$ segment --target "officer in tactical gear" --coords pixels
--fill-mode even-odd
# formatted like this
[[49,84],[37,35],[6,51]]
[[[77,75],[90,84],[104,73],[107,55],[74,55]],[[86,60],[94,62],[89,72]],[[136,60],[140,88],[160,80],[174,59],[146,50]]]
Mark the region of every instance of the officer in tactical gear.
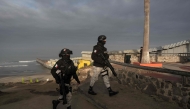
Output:
[[109,57],[109,55],[107,53],[107,48],[105,47],[104,46],[106,42],[106,36],[104,35],[100,35],[98,38],[97,46],[96,44],[93,48],[93,50],[91,56],[92,60],[94,61],[93,64],[93,72],[94,72],[91,78],[90,85],[88,92],[88,93],[92,95],[96,95],[97,93],[96,94],[93,90],[94,83],[98,80],[98,75],[99,77],[100,73],[104,81],[104,83],[108,90],[109,94],[109,96],[112,96],[117,94],[118,93],[116,90],[116,92],[111,89],[109,79],[109,75],[108,73],[109,69],[106,65],[104,61],[101,57],[100,54],[102,53],[107,60]]
[[140,56],[139,63],[141,63],[142,57],[143,47],[141,47],[140,50]]
[[[80,83],[80,82],[76,73],[77,67],[75,67],[73,62],[70,58],[70,56],[72,53],[72,51],[66,48],[62,49],[59,55],[60,58],[62,58],[58,60],[55,64],[51,70],[51,73],[54,78],[55,78],[57,84],[59,84],[60,88],[60,92],[61,96],[57,99],[59,100],[54,100],[52,101],[53,105],[53,109],[56,109],[57,106],[60,102],[60,100],[63,100],[63,97],[67,98],[65,99],[67,100],[62,102],[66,102],[62,104],[66,104],[67,108],[67,109],[71,109],[71,107],[72,87],[70,86],[70,82],[72,77],[76,80],[79,85]],[[63,74],[62,79],[64,80],[64,84],[61,84],[60,76],[58,75]],[[56,72],[59,71],[59,73]],[[63,90],[64,87],[64,92]]]

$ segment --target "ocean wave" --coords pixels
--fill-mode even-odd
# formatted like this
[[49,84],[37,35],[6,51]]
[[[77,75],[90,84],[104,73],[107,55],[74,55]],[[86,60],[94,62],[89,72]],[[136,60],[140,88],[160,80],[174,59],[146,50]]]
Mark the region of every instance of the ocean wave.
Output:
[[0,62],[0,66],[4,65],[8,65],[12,64],[15,65],[13,64],[24,63],[29,63],[36,62],[36,60],[28,60],[26,61],[12,61]]
[[26,61],[19,61],[20,63],[24,63],[35,62],[37,60],[30,60]]
[[29,65],[9,65],[7,66],[0,66],[1,67],[25,67]]
[[11,62],[0,62],[0,65],[3,65],[16,63],[16,60],[15,62],[13,61]]

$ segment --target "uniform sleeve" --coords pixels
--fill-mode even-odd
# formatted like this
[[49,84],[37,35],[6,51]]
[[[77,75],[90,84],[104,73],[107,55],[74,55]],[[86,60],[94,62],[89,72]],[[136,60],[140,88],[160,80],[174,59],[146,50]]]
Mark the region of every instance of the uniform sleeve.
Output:
[[109,59],[109,55],[107,51],[107,48],[104,48],[104,53],[105,59],[109,60],[107,59]]
[[57,80],[59,80],[59,77],[57,73],[56,72],[59,68],[59,63],[57,61],[56,63],[51,70],[51,73],[53,77]]
[[80,82],[76,73],[76,71],[73,75],[73,78],[78,82],[76,83],[80,84]]
[[109,57],[109,54],[105,53],[104,55],[106,60],[107,59],[108,61]]
[[80,82],[76,73],[77,69],[77,67],[75,67],[73,61],[71,67],[72,65],[72,67],[73,78],[78,82],[76,83],[80,84]]
[[94,47],[91,55],[92,60],[96,61],[98,63],[103,64],[104,62],[104,60],[99,56],[100,52],[101,54],[102,52]]

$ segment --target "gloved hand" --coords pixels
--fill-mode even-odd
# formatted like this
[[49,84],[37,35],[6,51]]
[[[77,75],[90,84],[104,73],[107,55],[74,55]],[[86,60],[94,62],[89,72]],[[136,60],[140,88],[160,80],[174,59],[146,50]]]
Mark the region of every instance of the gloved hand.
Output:
[[55,83],[60,84],[60,81],[58,80],[55,81],[57,82]]
[[77,81],[78,84],[76,86],[77,88],[80,87],[80,81]]
[[102,64],[105,65],[106,65],[106,63],[103,59],[102,61]]
[[55,79],[57,84],[60,84],[60,79],[57,78]]
[[107,59],[109,59],[109,55],[107,54],[105,54],[105,59],[109,60]]
[[77,81],[78,84],[80,84],[80,81]]

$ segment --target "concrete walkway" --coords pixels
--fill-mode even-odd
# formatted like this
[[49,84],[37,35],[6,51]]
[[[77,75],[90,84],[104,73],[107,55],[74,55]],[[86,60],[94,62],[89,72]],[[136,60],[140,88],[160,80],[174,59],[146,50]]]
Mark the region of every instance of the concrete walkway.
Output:
[[142,93],[138,90],[133,89],[127,86],[118,84],[116,81],[111,81],[111,85],[113,90],[115,90],[119,91],[119,94],[115,95],[116,96],[109,97],[107,89],[106,89],[102,79],[99,76],[99,80],[95,83],[94,90],[96,93],[97,91],[97,95],[90,95],[86,92],[88,92],[89,84],[89,80],[88,80],[80,87],[79,92],[84,95],[91,100],[91,102],[99,106],[96,106],[101,109],[164,109],[182,109],[176,104],[172,103],[163,101],[163,100],[155,96],[150,96],[143,93]]
[[163,68],[175,70],[185,71],[190,72],[190,62],[189,64],[175,63],[161,63],[163,64]]
[[[55,82],[46,82],[46,84],[39,83],[35,84],[15,84],[14,87],[6,88],[0,87],[1,92],[0,93],[0,109],[53,109],[52,100],[54,100],[58,98],[59,97],[59,93],[54,89],[59,87],[58,86]],[[72,109],[97,109],[97,107],[93,104],[88,101],[87,97],[80,93],[75,91],[73,94],[72,101]],[[66,109],[66,106],[60,103],[57,107],[57,109]]]
[[[129,87],[123,85],[119,85],[116,81],[111,81],[111,85],[113,90],[119,90],[119,94],[109,98],[107,90],[104,85],[103,81],[100,76],[100,78],[96,83],[94,87],[94,90],[99,94],[94,96],[87,93],[89,85],[89,79],[86,80],[80,87],[77,91],[73,93],[72,102],[72,109],[163,109],[163,107],[166,109],[181,109],[178,105],[163,101],[163,100],[155,96],[150,96],[140,92],[139,90],[136,90]],[[45,84],[37,84],[19,85],[14,88],[6,89],[7,90],[0,89],[1,91],[5,93],[5,94],[0,93],[0,109],[52,109],[52,100],[54,100],[58,98],[59,94],[54,89],[58,87],[54,81],[52,82],[48,82]],[[65,105],[59,104],[57,108],[58,109],[66,109]]]

